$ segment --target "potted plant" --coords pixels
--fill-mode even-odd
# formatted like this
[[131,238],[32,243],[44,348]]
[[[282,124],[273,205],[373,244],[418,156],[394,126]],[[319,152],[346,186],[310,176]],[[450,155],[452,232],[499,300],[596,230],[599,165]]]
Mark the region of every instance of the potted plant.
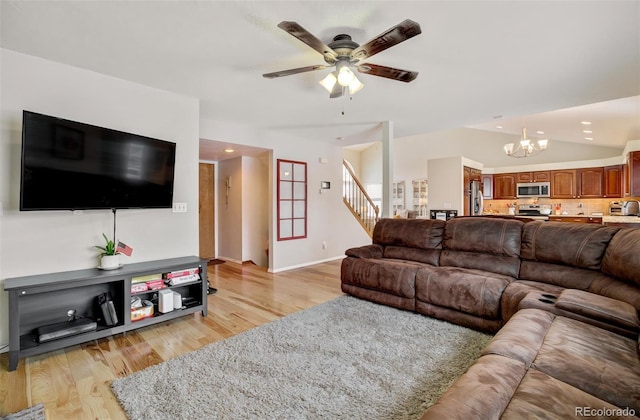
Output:
[[105,240],[105,246],[94,246],[101,251],[101,257],[100,264],[99,268],[104,269],[114,269],[120,267],[119,253],[116,250],[116,246],[114,241],[109,239],[103,232],[103,236]]

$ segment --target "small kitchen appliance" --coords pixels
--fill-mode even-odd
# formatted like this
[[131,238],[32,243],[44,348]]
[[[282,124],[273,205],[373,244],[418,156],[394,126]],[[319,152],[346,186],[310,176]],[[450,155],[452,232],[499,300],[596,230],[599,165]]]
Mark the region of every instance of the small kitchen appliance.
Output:
[[635,201],[616,201],[610,202],[609,207],[609,215],[632,216],[640,214],[639,207],[639,202],[634,200]]

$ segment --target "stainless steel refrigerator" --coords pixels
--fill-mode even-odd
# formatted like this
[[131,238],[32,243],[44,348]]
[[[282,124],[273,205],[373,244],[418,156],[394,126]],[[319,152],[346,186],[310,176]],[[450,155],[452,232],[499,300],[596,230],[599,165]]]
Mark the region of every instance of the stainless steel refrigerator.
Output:
[[481,181],[475,180],[470,182],[468,193],[470,196],[470,205],[469,214],[472,216],[478,216],[483,214],[483,198],[482,185]]

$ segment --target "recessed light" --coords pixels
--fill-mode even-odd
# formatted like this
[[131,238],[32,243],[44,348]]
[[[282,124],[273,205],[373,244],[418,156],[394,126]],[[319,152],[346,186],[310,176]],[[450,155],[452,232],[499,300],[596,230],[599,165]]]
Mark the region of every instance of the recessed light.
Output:
[[581,121],[581,124],[584,125],[591,125],[591,122],[589,121]]
[[583,133],[587,134],[591,134],[593,132],[590,130],[583,130]]
[[540,130],[535,133],[539,134],[544,134],[544,131],[540,131]]
[[504,127],[500,125],[498,125],[494,126],[498,129],[502,129]]
[[223,150],[227,153],[233,153],[234,151],[234,149],[230,147],[228,147]]
[[585,137],[585,140],[591,141],[594,139],[591,137]]

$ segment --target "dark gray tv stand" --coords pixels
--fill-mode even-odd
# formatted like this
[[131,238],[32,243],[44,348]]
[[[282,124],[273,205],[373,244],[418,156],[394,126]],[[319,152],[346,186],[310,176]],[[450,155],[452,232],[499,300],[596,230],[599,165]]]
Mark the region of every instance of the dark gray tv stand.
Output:
[[[9,293],[9,372],[16,369],[20,358],[47,352],[162,322],[200,311],[203,316],[207,316],[207,261],[194,256],[128,264],[116,270],[89,269],[12,278],[5,279],[4,288]],[[169,287],[173,290],[190,299],[191,306],[165,313],[156,312],[155,316],[135,321],[131,320],[130,304],[131,296],[131,278],[141,276],[189,269],[197,267],[200,269],[200,280]],[[67,311],[74,309],[77,315],[96,319],[101,318],[101,313],[96,303],[96,296],[105,292],[109,292],[113,300],[118,320],[116,326],[108,327],[98,321],[97,330],[39,343],[37,331],[39,327],[67,320]],[[149,299],[155,291],[135,293],[143,299]]]

